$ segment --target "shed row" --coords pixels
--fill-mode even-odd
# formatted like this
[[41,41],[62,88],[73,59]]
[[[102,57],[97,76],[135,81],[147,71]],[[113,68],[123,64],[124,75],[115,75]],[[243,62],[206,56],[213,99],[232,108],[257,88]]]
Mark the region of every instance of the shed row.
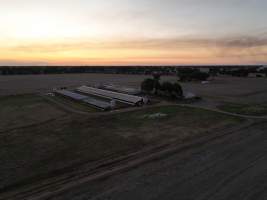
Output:
[[77,87],[77,91],[82,93],[91,95],[106,98],[116,100],[120,102],[125,103],[131,105],[141,105],[144,103],[144,99],[143,98],[138,96],[125,94],[112,91],[105,90],[91,87],[86,86],[82,86],[78,88]]
[[66,97],[76,101],[80,101],[80,102],[88,104],[99,109],[106,110],[112,109],[111,108],[111,104],[107,102],[103,101],[90,97],[77,93],[66,90],[57,90],[55,93],[64,97]]
[[109,84],[105,84],[107,85],[101,85],[103,86],[99,88],[102,89],[104,89],[113,91],[126,94],[132,95],[136,95],[140,94],[141,91],[134,88],[132,88],[121,86]]

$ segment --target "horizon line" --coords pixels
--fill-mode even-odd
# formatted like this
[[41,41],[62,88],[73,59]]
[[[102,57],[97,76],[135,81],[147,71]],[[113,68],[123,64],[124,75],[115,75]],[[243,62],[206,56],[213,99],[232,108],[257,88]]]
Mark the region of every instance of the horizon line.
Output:
[[267,65],[267,64],[200,64],[192,65],[188,64],[182,65],[171,65],[165,64],[167,65],[0,65],[0,69],[2,67],[200,67],[217,66],[221,67],[226,66],[263,66]]

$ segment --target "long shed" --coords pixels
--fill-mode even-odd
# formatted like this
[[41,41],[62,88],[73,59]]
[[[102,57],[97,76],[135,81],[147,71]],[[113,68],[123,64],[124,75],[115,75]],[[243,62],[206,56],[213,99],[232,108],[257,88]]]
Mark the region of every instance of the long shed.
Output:
[[79,102],[84,103],[97,108],[103,110],[110,110],[111,108],[111,104],[107,102],[96,99],[88,96],[77,93],[71,91],[65,90],[57,90],[55,93],[64,97],[66,97]]
[[125,94],[117,92],[100,89],[86,86],[82,86],[78,88],[77,87],[77,91],[82,93],[92,95],[101,97],[111,99],[111,100],[113,99],[118,101],[124,103],[131,105],[141,105],[144,103],[144,99],[143,98],[138,96]]
[[87,99],[89,97],[78,93],[77,93],[66,90],[57,90],[55,93],[59,95],[64,96],[70,98],[74,100],[80,101],[81,100]]

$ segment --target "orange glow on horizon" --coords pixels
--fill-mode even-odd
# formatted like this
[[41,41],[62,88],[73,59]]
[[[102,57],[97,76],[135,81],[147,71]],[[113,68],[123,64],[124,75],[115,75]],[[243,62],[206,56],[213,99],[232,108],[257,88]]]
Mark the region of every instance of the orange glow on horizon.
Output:
[[201,1],[197,0],[187,1],[178,1],[168,0],[164,1],[114,0],[107,1],[101,0],[94,0],[88,1],[80,0],[56,1],[48,0],[44,1],[32,0],[23,1],[19,0],[2,0],[0,8],[0,66],[7,65],[128,65],[201,64],[252,64],[267,63],[267,30],[265,23],[267,2],[258,0],[252,1],[237,1],[233,5],[232,1]]
[[105,41],[97,43],[95,39],[93,42],[83,41],[69,42],[63,41],[57,42],[53,41],[33,42],[15,42],[10,45],[0,49],[0,63],[19,63],[32,65],[31,62],[35,65],[162,65],[170,65],[187,64],[191,65],[200,64],[232,64],[253,63],[255,60],[264,62],[267,49],[265,46],[261,47],[250,47],[247,51],[238,46],[231,47],[223,45],[219,46],[215,46],[212,42],[199,40],[187,41],[189,40],[165,40],[157,39],[155,40],[139,40]]

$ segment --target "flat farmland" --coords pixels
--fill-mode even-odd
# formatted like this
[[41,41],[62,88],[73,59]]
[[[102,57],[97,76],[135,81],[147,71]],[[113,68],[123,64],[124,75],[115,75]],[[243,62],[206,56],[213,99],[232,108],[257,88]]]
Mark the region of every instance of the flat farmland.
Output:
[[229,134],[224,137],[193,148],[188,149],[182,152],[167,156],[149,163],[144,164],[131,170],[110,177],[105,179],[92,181],[79,186],[50,198],[56,200],[76,200],[93,199],[104,200],[108,199],[113,200],[123,199],[132,200],[160,200],[164,199],[171,200],[201,200],[205,199],[214,200],[265,200],[267,195],[267,184],[266,180],[267,176],[266,170],[267,162],[266,152],[267,138],[266,130],[267,124],[263,123],[241,129],[233,134]]
[[[82,85],[95,85],[104,83],[121,85],[130,87],[139,88],[141,83],[145,78],[149,78],[151,76],[135,75],[125,75],[103,74],[64,74],[60,75],[33,75],[11,76],[0,76],[0,96],[19,94],[42,92],[50,91],[54,88],[65,87],[73,88]],[[216,77],[208,84],[202,84],[198,82],[182,83],[182,85],[185,91],[192,92],[200,96],[218,101],[223,101],[237,103],[263,103],[267,102],[267,78],[247,78],[225,77]],[[163,76],[162,81],[175,81],[178,79],[174,76]]]
[[42,97],[35,95],[31,95],[25,94],[27,95],[20,95],[0,97],[0,133],[3,134],[9,130],[23,129],[24,127],[28,127],[33,125],[40,124],[55,120],[55,119],[63,117],[67,114],[65,111],[58,109],[53,105],[46,101]]
[[[0,155],[1,164],[0,169],[1,184],[0,185],[0,193],[18,189],[22,186],[37,184],[49,178],[60,175],[64,175],[68,176],[68,173],[73,173],[81,167],[86,166],[93,166],[95,162],[105,159],[111,159],[157,145],[183,141],[209,134],[241,124],[244,120],[239,118],[201,109],[193,108],[187,108],[176,106],[165,106],[146,108],[142,110],[133,111],[125,113],[118,113],[102,116],[85,116],[71,113],[67,113],[49,104],[39,96],[31,95],[19,95],[6,98],[0,99],[2,107],[14,112],[9,113],[4,109],[0,110],[1,116],[7,119],[1,122],[0,144],[1,148]],[[163,115],[160,117],[153,117],[159,113]]]
[[187,83],[182,83],[185,91],[190,91],[203,97],[218,101],[225,101],[239,103],[267,103],[267,78],[242,78],[226,76],[224,77],[216,77],[211,80],[209,84],[203,84],[195,82]]
[[63,87],[75,87],[88,84],[95,84],[108,83],[135,87],[139,87],[141,82],[149,76],[129,75],[121,75],[99,74],[63,74],[59,75],[39,75],[5,76],[0,76],[0,95],[20,94],[40,92],[48,91],[54,88]]
[[[90,84],[110,83],[138,88],[143,80],[150,76],[125,75],[86,74],[69,75],[6,76],[0,76],[0,161],[0,199],[38,199],[39,195],[48,195],[53,194],[56,199],[88,199],[92,198],[107,199],[136,199],[135,194],[139,194],[141,199],[164,199],[164,194],[169,199],[176,199],[177,195],[183,199],[195,199],[199,195],[198,188],[205,197],[206,186],[212,188],[211,192],[215,200],[220,187],[225,191],[225,199],[230,195],[237,196],[236,191],[231,191],[230,187],[221,187],[225,182],[232,184],[246,195],[246,191],[242,190],[242,184],[253,189],[247,194],[252,195],[259,189],[260,196],[267,184],[258,186],[266,175],[266,118],[256,119],[248,117],[242,118],[205,109],[212,105],[221,105],[221,109],[233,113],[252,115],[266,115],[267,90],[267,79],[261,78],[248,78],[216,77],[208,84],[202,84],[198,82],[181,83],[185,91],[192,92],[203,97],[203,101],[196,102],[195,108],[177,105],[173,102],[158,104],[141,108],[116,112],[99,113],[95,110],[65,99],[36,94],[47,92],[58,87],[67,87],[74,88],[81,85]],[[164,156],[158,157],[155,161],[140,165],[138,168],[104,180],[86,181],[79,187],[74,187],[75,183],[91,177],[98,173],[107,173],[128,164],[128,160],[122,161],[126,157],[133,161],[139,160],[161,152],[173,147],[179,148],[188,143],[194,143],[188,149],[174,153],[172,157]],[[55,195],[53,191],[59,189],[63,190],[70,184],[72,188],[63,194]],[[162,80],[176,81],[177,77],[170,77],[164,76]],[[200,142],[204,138],[209,138],[204,144]],[[192,185],[196,190],[187,191]],[[163,185],[159,191],[158,187],[163,180]],[[176,191],[177,186],[182,189]],[[31,194],[37,198],[30,198]],[[248,181],[253,178],[252,184]],[[234,199],[245,199],[238,197]]]

